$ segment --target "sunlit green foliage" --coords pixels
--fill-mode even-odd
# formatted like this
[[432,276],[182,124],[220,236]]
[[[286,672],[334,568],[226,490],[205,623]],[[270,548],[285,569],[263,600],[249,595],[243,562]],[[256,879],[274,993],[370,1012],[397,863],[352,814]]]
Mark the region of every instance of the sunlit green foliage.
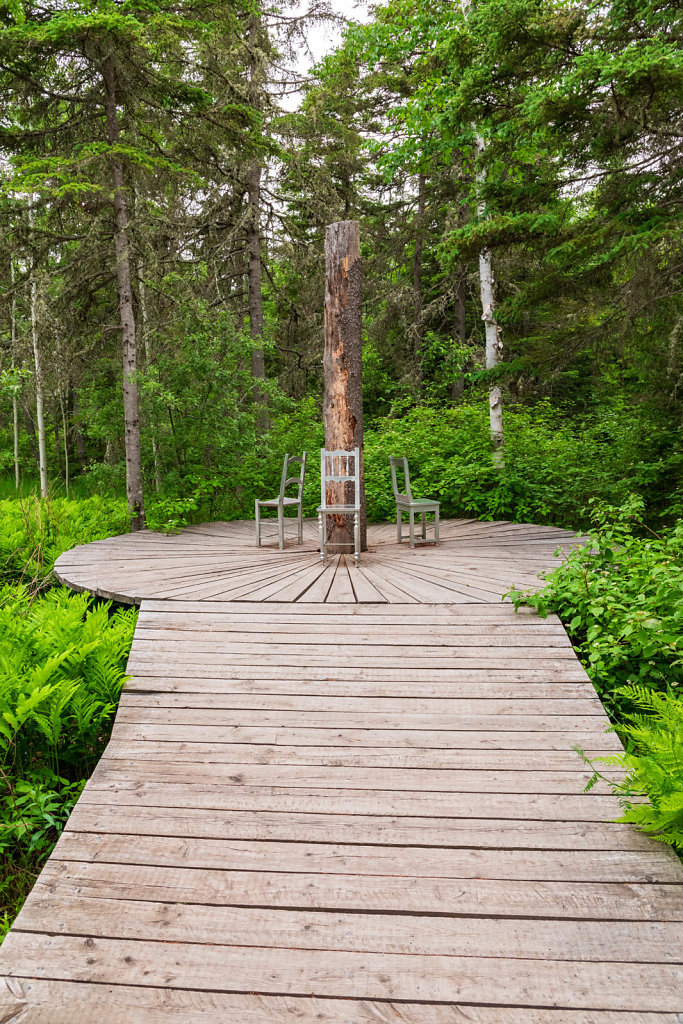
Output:
[[[543,615],[554,612],[560,616],[626,748],[624,757],[601,759],[603,763],[626,770],[622,777],[612,778],[613,789],[624,799],[627,820],[672,845],[683,847],[683,637],[683,521],[656,536],[642,522],[643,500],[633,497],[620,510],[596,504],[587,543],[570,554],[561,566],[549,574],[547,587],[538,594],[511,593],[516,605],[529,604]],[[650,798],[649,804],[631,798],[644,795]]]
[[96,763],[106,742],[118,701],[136,619],[135,609],[114,611],[110,603],[94,603],[92,599],[53,585],[51,573],[55,556],[76,544],[124,530],[127,512],[123,501],[91,498],[79,502],[62,499],[44,501],[35,498],[0,502],[0,561],[4,582],[0,589],[0,859],[3,880],[0,890],[0,930],[7,927],[51,850],[84,783]]

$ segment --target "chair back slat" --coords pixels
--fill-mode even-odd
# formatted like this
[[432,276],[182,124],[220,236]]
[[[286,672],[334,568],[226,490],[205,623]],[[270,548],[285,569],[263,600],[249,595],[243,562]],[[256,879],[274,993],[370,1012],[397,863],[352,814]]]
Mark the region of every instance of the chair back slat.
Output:
[[[393,492],[396,501],[402,500],[409,503],[412,502],[408,462],[406,457],[390,457],[390,462]],[[404,492],[399,492],[399,485],[397,479],[397,469],[401,469],[403,473]]]
[[[360,450],[357,446],[354,450],[331,450],[321,449],[321,505],[334,504],[344,504],[355,509],[360,510]],[[345,485],[343,489],[344,497],[331,502],[327,501],[328,484],[340,484]],[[350,502],[346,497],[347,489],[346,484],[353,487],[353,498]],[[341,490],[340,487],[333,490]]]
[[[284,497],[287,489],[290,485],[297,485],[297,500],[301,501],[304,483],[307,453],[304,451],[301,456],[291,456],[287,453],[284,458],[279,495],[280,502]],[[290,467],[297,463],[301,463],[299,474],[295,477],[289,476]]]

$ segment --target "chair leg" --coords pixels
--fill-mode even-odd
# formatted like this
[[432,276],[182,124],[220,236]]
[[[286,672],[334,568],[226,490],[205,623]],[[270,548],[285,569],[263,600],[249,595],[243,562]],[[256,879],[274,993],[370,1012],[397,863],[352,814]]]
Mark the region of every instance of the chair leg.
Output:
[[421,517],[421,526],[422,540],[426,540],[427,535],[426,514],[425,512],[422,512]]
[[280,550],[284,550],[284,509],[281,505],[278,509],[278,530],[279,546]]
[[357,510],[354,514],[354,562],[357,568],[358,567],[360,558],[360,515]]
[[326,537],[326,519],[321,511],[318,515],[320,546],[320,556],[322,561],[325,561],[327,552]]
[[298,504],[298,544],[301,545],[303,544],[303,523],[302,504]]
[[260,509],[259,502],[257,499],[255,502],[255,513],[256,535],[256,540],[257,546],[261,547],[260,522]]
[[409,535],[410,545],[411,549],[415,547],[415,524],[414,519],[415,515],[412,507],[409,512]]
[[397,507],[397,542],[400,543],[402,542],[402,515],[401,510]]
[[438,545],[439,541],[439,511],[438,506],[435,511],[434,532],[435,541],[435,545]]

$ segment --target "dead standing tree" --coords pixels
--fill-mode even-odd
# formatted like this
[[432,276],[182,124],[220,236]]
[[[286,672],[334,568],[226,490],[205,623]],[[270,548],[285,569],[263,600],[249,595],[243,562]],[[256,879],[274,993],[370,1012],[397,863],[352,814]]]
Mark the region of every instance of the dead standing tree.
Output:
[[[325,446],[327,450],[359,448],[361,453],[360,501],[361,507],[361,551],[367,550],[367,523],[364,478],[362,465],[363,439],[362,352],[362,271],[359,224],[355,221],[340,221],[327,226],[325,246],[326,276],[324,327],[325,335],[324,358],[324,407]],[[328,542],[332,545],[353,545],[353,516],[338,515],[328,518]],[[351,484],[331,484],[326,498],[328,503],[351,504],[353,499]]]

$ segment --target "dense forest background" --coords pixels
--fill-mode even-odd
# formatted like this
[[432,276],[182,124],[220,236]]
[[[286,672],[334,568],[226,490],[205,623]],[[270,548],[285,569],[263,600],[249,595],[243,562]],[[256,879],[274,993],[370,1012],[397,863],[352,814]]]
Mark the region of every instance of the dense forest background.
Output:
[[[364,375],[369,513],[377,519],[390,513],[387,455],[404,453],[413,459],[417,486],[442,499],[445,513],[585,525],[591,498],[619,504],[632,492],[643,496],[650,523],[668,521],[681,509],[681,97],[680,10],[666,1],[487,0],[462,6],[437,0],[398,0],[375,6],[366,24],[347,24],[340,46],[303,77],[296,69],[310,29],[331,16],[324,6],[302,15],[280,3],[98,2],[56,4],[4,3],[0,63],[2,173],[0,239],[0,460],[8,496],[16,483],[64,494],[128,494],[133,525],[173,525],[190,517],[252,515],[254,497],[275,486],[284,451],[320,446],[325,225],[340,218],[360,220],[364,266]],[[502,392],[505,459],[497,462],[488,427],[487,392]],[[482,265],[496,280],[491,301],[482,305]],[[306,496],[312,508],[318,484],[311,478]]]

